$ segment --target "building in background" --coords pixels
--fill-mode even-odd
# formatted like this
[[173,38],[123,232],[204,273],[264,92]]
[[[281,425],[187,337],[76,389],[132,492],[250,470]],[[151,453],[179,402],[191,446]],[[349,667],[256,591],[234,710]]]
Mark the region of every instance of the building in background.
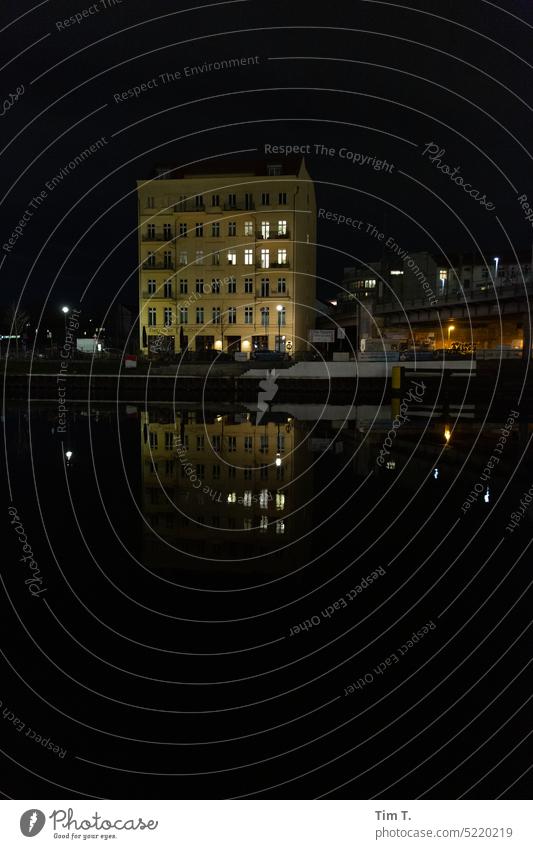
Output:
[[163,349],[167,352],[216,350],[230,352],[268,349],[293,353],[307,348],[308,331],[313,327],[316,286],[316,208],[314,187],[303,160],[283,156],[278,162],[254,164],[216,163],[190,168],[159,168],[155,179],[138,183],[139,249],[139,319],[140,349],[145,354]]

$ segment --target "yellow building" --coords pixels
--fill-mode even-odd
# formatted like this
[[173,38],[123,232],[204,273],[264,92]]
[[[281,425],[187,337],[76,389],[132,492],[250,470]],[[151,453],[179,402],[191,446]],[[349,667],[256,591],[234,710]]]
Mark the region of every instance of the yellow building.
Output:
[[237,165],[227,162],[182,169],[159,169],[155,179],[138,182],[139,251],[140,347],[142,352],[193,350],[251,351],[263,348],[291,353],[307,349],[308,332],[314,325],[316,281],[316,207],[314,187],[302,159],[282,157],[279,162]]
[[[152,408],[141,414],[142,510],[145,518],[144,553],[146,561],[162,564],[176,562],[176,553],[187,552],[202,557],[244,559],[283,549],[298,540],[306,540],[311,524],[310,510],[306,505],[311,489],[308,458],[301,446],[307,431],[290,416],[264,417],[260,424],[255,424],[256,414],[236,412],[217,413],[204,410],[177,410]],[[167,547],[161,550],[161,540],[166,541]]]

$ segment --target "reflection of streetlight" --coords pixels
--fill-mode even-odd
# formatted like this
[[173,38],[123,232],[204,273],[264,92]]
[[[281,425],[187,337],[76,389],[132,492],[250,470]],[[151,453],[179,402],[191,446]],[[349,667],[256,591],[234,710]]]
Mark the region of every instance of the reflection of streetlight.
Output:
[[70,449],[65,452],[65,456],[67,461],[67,464],[68,466],[73,455],[73,453]]
[[453,323],[448,325],[448,342],[450,342],[450,336],[451,332],[455,330],[455,326]]
[[278,327],[277,348],[278,352],[281,352],[281,318],[283,309],[282,305],[278,304],[276,308],[278,315]]
[[499,257],[494,257],[495,267],[495,283],[498,275],[498,273]]
[[444,435],[446,443],[448,443],[450,440],[451,436],[451,432],[448,426],[445,426]]
[[275,459],[275,463],[276,467],[280,467],[282,464],[282,460],[279,452],[278,452]]

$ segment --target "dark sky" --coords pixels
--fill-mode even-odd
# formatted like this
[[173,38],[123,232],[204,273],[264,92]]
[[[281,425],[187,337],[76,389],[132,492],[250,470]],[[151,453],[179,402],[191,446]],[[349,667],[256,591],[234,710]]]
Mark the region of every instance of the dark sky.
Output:
[[[25,288],[24,304],[54,312],[63,301],[76,302],[90,281],[85,303],[103,314],[113,299],[136,302],[135,179],[151,176],[155,162],[182,163],[251,149],[255,159],[265,144],[310,144],[307,166],[315,181],[319,206],[366,222],[361,230],[328,222],[319,223],[319,275],[332,283],[341,282],[342,268],[358,259],[379,259],[381,245],[364,231],[371,222],[406,249],[471,250],[477,245],[493,254],[529,247],[533,235],[516,198],[525,193],[533,202],[530,103],[532,8],[528,0],[508,0],[504,3],[415,0],[403,5],[365,0],[324,4],[245,0],[214,4],[99,0],[96,4],[50,0],[34,7],[25,0],[4,0],[2,7],[2,101],[24,86],[24,91],[1,118],[2,241],[4,245],[35,194],[79,152],[103,135],[108,143],[49,192],[9,254],[2,248],[2,303],[12,301]],[[422,153],[430,141],[446,151],[441,158],[496,208],[490,211],[456,185]],[[244,56],[260,56],[257,64],[185,78],[184,67]],[[338,154],[341,148],[391,163],[391,171],[353,163]],[[156,78],[158,86],[117,104],[113,95]],[[57,23],[85,10],[87,16],[65,28]],[[316,155],[315,143],[336,149],[333,156]],[[180,71],[181,78],[164,84],[158,75]]]

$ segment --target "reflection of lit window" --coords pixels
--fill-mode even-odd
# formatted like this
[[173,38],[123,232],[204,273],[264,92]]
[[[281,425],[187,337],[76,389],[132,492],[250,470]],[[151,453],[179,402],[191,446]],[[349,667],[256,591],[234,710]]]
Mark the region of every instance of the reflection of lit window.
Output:
[[249,507],[252,505],[252,492],[248,490],[244,492],[243,501],[244,506]]
[[252,519],[250,518],[244,518],[243,523],[243,528],[246,530],[251,530],[252,528]]
[[441,289],[444,289],[448,280],[448,273],[447,269],[440,269],[439,272],[439,281]]
[[276,509],[279,510],[283,510],[285,506],[285,494],[282,492],[277,491],[276,496]]
[[236,492],[230,492],[232,493],[228,493],[227,500],[228,503],[236,503],[237,499],[237,495]]
[[396,276],[403,275],[405,271],[401,270],[397,270],[395,269],[390,271],[391,276]]
[[396,464],[395,461],[387,461],[386,466],[386,468],[390,470],[394,470],[396,468]]
[[276,520],[276,526],[275,524],[276,530],[276,534],[284,534],[285,530],[285,525],[283,520],[279,519],[280,520]]
[[266,532],[268,528],[268,518],[265,514],[260,517],[260,532]]
[[269,497],[269,493],[267,489],[263,489],[260,491],[259,500],[259,504],[261,508],[266,508],[268,505]]

